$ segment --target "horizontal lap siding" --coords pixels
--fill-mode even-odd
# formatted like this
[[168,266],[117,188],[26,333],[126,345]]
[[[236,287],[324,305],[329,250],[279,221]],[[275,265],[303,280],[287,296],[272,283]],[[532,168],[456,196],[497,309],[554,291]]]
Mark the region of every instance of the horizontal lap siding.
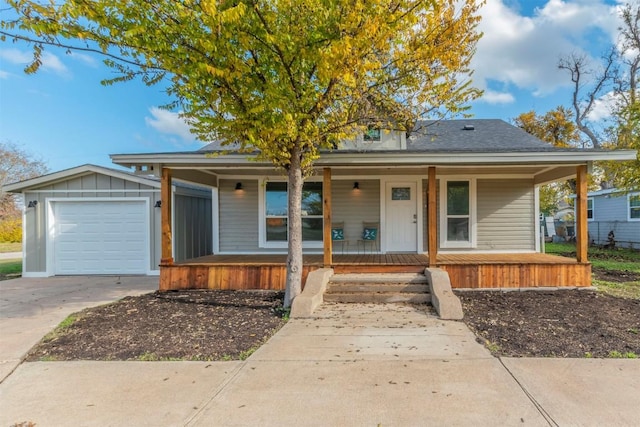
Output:
[[[156,213],[153,206],[160,196],[158,190],[152,187],[106,175],[94,173],[66,180],[25,192],[25,202],[38,201],[37,209],[27,208],[25,225],[26,229],[26,251],[24,259],[24,270],[28,273],[46,273],[46,200],[53,198],[98,198],[121,197],[150,197],[149,209],[151,218],[150,225],[151,248],[155,248],[150,257],[151,261],[150,270],[157,270],[159,261],[159,244],[156,239],[159,222],[155,219]],[[111,190],[98,192],[95,190]],[[159,218],[159,208],[157,214]],[[120,191],[125,189],[129,191]]]
[[258,180],[242,179],[242,190],[235,190],[236,180],[219,180],[219,235],[221,252],[257,252],[259,248],[259,241]]
[[535,250],[535,233],[534,228],[535,218],[535,195],[532,181],[520,179],[516,180],[488,180],[478,179],[477,184],[477,250]]
[[353,190],[354,180],[337,180],[332,182],[332,218],[333,222],[344,222],[344,231],[345,239],[354,247],[350,250],[355,250],[355,242],[361,237],[363,230],[363,222],[380,222],[380,180],[358,180],[360,190]]

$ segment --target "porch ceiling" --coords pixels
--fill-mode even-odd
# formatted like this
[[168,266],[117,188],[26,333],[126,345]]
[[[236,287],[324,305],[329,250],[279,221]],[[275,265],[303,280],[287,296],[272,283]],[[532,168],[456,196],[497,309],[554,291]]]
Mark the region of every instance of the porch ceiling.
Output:
[[[472,166],[445,166],[437,167],[437,176],[451,176],[455,175],[464,176],[472,175],[476,177],[497,178],[501,176],[512,178],[516,177],[533,179],[536,184],[575,177],[576,169],[574,165],[537,165],[481,166],[476,165]],[[173,173],[173,178],[211,186],[217,186],[218,179],[233,179],[241,177],[255,177],[272,176],[278,173],[270,166],[257,165],[252,168],[243,167],[197,166],[171,166]],[[428,173],[428,166],[397,166],[391,167],[369,166],[343,166],[331,167],[333,179],[349,179],[355,177],[367,177],[371,178],[389,176],[423,176],[426,180]],[[322,168],[316,168],[315,176],[322,176]]]

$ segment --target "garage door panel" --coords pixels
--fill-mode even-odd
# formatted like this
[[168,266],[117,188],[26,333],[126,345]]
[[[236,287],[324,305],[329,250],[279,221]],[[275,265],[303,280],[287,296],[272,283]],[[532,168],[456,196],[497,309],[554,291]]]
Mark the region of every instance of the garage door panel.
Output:
[[146,233],[148,213],[144,201],[83,201],[63,202],[54,203],[55,230],[54,235],[54,264],[55,274],[144,274],[147,270],[147,255],[148,247]]

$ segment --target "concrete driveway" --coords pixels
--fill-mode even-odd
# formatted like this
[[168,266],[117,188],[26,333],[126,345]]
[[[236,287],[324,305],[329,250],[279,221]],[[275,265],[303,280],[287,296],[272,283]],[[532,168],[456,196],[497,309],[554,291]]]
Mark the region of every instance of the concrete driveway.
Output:
[[[562,425],[599,426],[635,426],[640,418],[640,360],[493,358],[462,322],[443,321],[422,309],[399,305],[325,304],[309,319],[291,319],[277,334],[245,361],[217,362],[47,362],[23,363],[0,384],[0,426],[30,421],[40,426],[262,426],[412,426],[435,425],[460,426]],[[82,302],[70,297],[76,295],[71,285],[68,301],[69,306],[93,305],[104,296],[87,293]],[[62,305],[65,313],[77,310]]]
[[61,276],[46,278],[22,278],[0,281],[0,383],[18,366],[29,349],[70,314],[88,307],[100,305],[120,299],[126,296],[151,292],[158,289],[158,276]]

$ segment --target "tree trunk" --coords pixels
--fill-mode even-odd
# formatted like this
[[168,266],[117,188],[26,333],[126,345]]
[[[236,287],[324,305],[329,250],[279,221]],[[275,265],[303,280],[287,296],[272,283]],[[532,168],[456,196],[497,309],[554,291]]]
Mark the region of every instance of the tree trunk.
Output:
[[302,233],[301,210],[302,189],[304,180],[302,174],[299,149],[294,147],[292,154],[290,166],[288,173],[288,246],[287,269],[286,286],[284,302],[284,308],[290,307],[294,298],[302,292],[302,270],[303,266],[302,247]]

